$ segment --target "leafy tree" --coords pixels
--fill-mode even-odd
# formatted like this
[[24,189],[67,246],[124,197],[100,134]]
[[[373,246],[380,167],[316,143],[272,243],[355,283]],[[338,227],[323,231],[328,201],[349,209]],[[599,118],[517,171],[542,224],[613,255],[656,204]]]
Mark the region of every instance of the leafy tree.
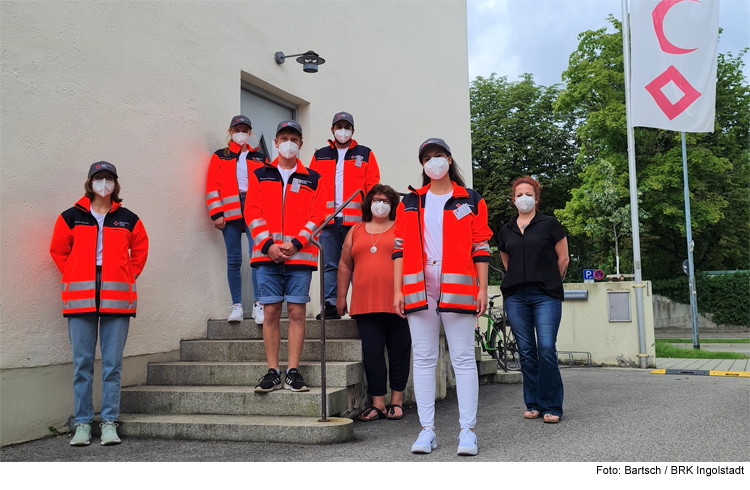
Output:
[[[743,57],[747,50],[743,50],[736,57],[729,53],[719,55],[715,133],[686,133],[693,238],[696,244],[694,255],[698,269],[747,269],[750,262],[750,153],[748,146],[750,134],[750,89],[742,72]],[[566,86],[554,104],[558,114],[573,114],[577,120],[576,133],[580,142],[577,164],[583,168],[605,160],[614,165],[615,175],[627,175],[627,147],[621,23],[609,16],[614,32],[609,32],[606,27],[580,34],[578,49],[570,56],[569,67],[562,75]],[[675,132],[650,128],[634,128],[637,180],[642,191],[642,207],[651,217],[642,221],[641,245],[644,277],[652,279],[675,277],[681,273],[680,263],[687,257],[680,134]],[[574,204],[570,207],[583,215],[574,219],[587,223],[596,222],[600,209]],[[589,256],[600,260],[608,255],[603,242],[594,241],[588,245],[597,250]],[[585,229],[578,232],[586,236]]]

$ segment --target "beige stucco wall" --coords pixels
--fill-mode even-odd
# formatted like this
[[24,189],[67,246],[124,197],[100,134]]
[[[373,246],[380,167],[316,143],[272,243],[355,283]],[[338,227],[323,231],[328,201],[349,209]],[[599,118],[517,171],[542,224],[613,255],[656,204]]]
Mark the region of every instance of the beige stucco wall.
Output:
[[[582,284],[565,284],[565,290],[584,289],[588,290],[588,300],[568,300],[563,302],[563,310],[557,345],[558,351],[582,351],[591,352],[593,364],[639,367],[639,339],[634,281],[621,282],[592,283]],[[647,359],[649,367],[655,367],[654,318],[653,309],[653,298],[650,281],[644,281],[643,296],[644,321]],[[609,322],[609,314],[607,298],[607,291],[630,291],[630,322]],[[575,360],[581,360],[582,356],[575,356]],[[567,360],[567,355],[560,358]]]
[[[206,319],[226,317],[229,304],[223,239],[207,217],[204,201],[205,174],[210,153],[224,145],[227,121],[240,110],[240,85],[243,78],[301,105],[298,117],[305,130],[304,163],[329,136],[331,115],[345,109],[356,117],[356,139],[373,149],[381,166],[382,180],[402,191],[418,182],[417,146],[429,136],[445,137],[470,182],[470,136],[465,2],[360,1],[138,2],[44,2],[0,1],[0,226],[0,368],[5,370],[69,364],[70,348],[59,302],[59,274],[47,252],[55,218],[80,197],[89,163],[104,159],[117,165],[126,206],[140,216],[151,238],[148,264],[138,282],[139,316],[132,322],[125,355],[130,357],[175,351],[181,339],[205,336]],[[305,74],[293,59],[277,66],[273,52],[295,53],[314,48],[326,61],[317,74]],[[11,386],[2,392],[3,398],[28,396]],[[7,416],[4,403],[0,429],[5,432]],[[35,407],[28,406],[27,418],[36,418]],[[313,294],[317,293],[317,276],[313,277]],[[73,408],[59,415],[64,421]]]

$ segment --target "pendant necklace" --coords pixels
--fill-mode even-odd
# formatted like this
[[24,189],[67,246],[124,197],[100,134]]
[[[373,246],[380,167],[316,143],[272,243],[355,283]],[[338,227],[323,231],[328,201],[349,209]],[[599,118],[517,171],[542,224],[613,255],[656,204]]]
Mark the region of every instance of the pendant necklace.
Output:
[[370,252],[374,254],[375,253],[376,253],[378,249],[377,249],[376,245],[382,235],[386,230],[385,230],[379,234],[378,239],[373,241],[372,234],[370,234],[371,238],[371,241],[372,245],[370,249]]

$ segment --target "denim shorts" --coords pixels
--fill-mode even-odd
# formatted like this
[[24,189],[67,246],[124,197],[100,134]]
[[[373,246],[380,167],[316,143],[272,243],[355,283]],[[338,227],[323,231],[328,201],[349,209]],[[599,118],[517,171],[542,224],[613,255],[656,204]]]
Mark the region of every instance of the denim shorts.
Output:
[[259,298],[258,300],[260,304],[270,304],[279,303],[285,300],[289,303],[305,304],[310,302],[309,290],[311,281],[312,274],[311,270],[290,269],[281,264],[272,263],[274,264],[264,264],[257,267],[257,281],[259,288]]

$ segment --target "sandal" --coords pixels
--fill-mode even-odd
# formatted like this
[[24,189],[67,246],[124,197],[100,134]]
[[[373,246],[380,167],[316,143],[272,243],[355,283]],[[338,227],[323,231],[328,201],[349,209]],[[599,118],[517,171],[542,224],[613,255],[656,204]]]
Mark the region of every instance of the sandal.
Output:
[[[384,419],[386,418],[386,414],[382,411],[374,406],[371,406],[359,415],[358,420],[363,422],[367,422]],[[367,418],[373,411],[377,412],[378,417],[374,418]]]
[[560,416],[555,415],[551,413],[548,413],[544,414],[544,420],[543,418],[544,423],[550,423],[554,424],[559,423],[561,419]]
[[523,416],[526,419],[535,419],[540,418],[542,417],[541,413],[537,410],[525,410]]
[[[395,404],[391,404],[393,405],[387,405],[386,408],[387,417],[385,417],[389,420],[399,420],[403,418],[404,414],[403,408],[401,405]],[[402,411],[400,416],[396,416],[396,412],[395,412],[394,408],[398,408]]]

